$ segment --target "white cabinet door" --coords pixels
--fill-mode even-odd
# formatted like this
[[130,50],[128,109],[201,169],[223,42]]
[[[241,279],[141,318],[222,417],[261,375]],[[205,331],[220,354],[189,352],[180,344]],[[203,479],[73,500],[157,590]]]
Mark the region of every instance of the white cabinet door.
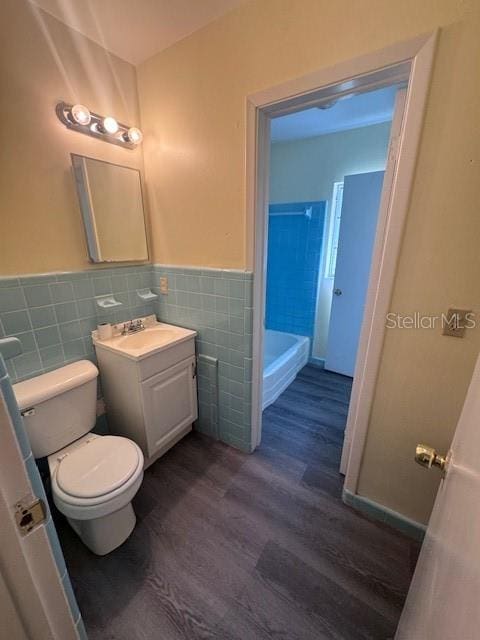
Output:
[[191,357],[150,378],[142,383],[142,391],[144,410],[145,427],[149,452],[150,456],[155,454],[158,450],[183,429],[193,423],[198,417],[196,389],[196,368],[195,357]]

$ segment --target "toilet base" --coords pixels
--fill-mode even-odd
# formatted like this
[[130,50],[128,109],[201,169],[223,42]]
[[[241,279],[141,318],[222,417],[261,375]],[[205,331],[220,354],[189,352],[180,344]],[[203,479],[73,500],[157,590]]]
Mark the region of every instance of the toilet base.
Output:
[[88,520],[82,520],[67,518],[69,523],[85,545],[94,553],[101,556],[109,553],[122,544],[129,536],[133,530],[136,522],[136,517],[131,503],[128,503],[126,506],[113,513],[101,517]]

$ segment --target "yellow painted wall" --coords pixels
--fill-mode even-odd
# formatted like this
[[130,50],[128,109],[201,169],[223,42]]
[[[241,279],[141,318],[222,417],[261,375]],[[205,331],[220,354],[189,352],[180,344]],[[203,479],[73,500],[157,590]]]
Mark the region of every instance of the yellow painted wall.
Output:
[[133,125],[138,122],[138,105],[135,68],[41,11],[35,10],[25,0],[3,0],[0,30],[0,221],[0,275],[81,269],[89,267],[82,223],[70,167],[70,152],[142,168],[142,150],[126,150],[66,129],[57,119],[54,109],[58,101],[81,102],[94,111],[115,116],[119,120]]
[[[478,64],[480,57],[480,4],[475,0],[405,0],[398,2],[379,0],[258,0],[243,6],[140,65],[138,72],[145,159],[155,261],[168,263],[228,267],[246,267],[245,162],[245,102],[248,94],[434,29],[442,26],[416,175],[392,306],[397,311],[441,312],[452,304],[476,308],[480,301],[480,212],[479,139],[480,87]],[[427,521],[437,483],[434,473],[426,474],[411,462],[416,441],[425,440],[443,450],[447,448],[460,410],[479,345],[479,331],[473,331],[463,340],[441,337],[438,332],[390,331],[387,336],[360,482],[360,493],[416,520]]]

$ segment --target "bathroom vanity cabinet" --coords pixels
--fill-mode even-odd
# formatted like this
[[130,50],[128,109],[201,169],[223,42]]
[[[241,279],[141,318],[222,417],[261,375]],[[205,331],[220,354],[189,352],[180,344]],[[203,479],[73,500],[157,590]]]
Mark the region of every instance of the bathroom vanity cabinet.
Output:
[[[140,446],[145,456],[145,468],[151,464],[190,431],[193,423],[198,417],[194,331],[173,327],[176,335],[158,350],[154,335],[149,349],[141,355],[132,348],[127,354],[128,337],[116,339],[100,341],[94,339],[97,355],[110,433],[130,438]],[[156,327],[171,327],[159,322]]]

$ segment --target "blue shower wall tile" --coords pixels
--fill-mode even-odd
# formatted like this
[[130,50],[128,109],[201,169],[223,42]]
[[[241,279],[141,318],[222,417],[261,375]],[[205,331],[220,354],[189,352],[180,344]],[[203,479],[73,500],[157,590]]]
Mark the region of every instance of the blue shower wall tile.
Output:
[[318,279],[321,257],[326,203],[322,201],[275,204],[269,206],[267,272],[266,313],[266,328],[306,336],[313,339],[317,295]]

